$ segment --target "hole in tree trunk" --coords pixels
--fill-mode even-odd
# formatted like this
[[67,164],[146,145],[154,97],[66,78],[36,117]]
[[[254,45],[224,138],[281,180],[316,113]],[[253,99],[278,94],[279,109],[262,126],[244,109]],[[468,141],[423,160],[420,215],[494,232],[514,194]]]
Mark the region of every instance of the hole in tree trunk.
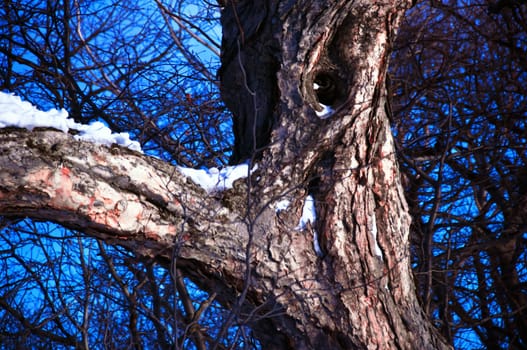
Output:
[[318,99],[318,102],[324,105],[329,106],[333,105],[337,99],[337,94],[335,80],[333,76],[329,73],[325,72],[322,72],[317,74],[314,80],[314,87],[315,93]]

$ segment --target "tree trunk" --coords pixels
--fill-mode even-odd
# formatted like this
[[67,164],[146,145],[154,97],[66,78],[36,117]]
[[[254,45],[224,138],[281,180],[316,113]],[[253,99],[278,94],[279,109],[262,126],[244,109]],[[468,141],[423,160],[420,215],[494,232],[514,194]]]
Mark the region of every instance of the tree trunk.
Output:
[[[406,6],[396,1],[267,1],[265,8],[250,4],[252,0],[225,3],[223,24],[238,26],[225,31],[224,45],[236,43],[236,49],[223,55],[223,95],[228,95],[226,73],[236,76],[239,100],[226,96],[228,106],[233,109],[236,122],[245,123],[255,132],[237,134],[237,145],[253,145],[249,152],[237,151],[235,162],[246,156],[259,155],[258,169],[246,180],[236,182],[234,189],[209,195],[166,163],[115,147],[111,149],[73,140],[69,135],[47,130],[30,132],[8,129],[0,131],[0,167],[1,171],[0,210],[5,216],[24,216],[53,221],[125,246],[139,254],[172,261],[206,291],[216,292],[221,303],[233,311],[233,321],[250,325],[265,349],[449,349],[422,313],[416,297],[409,263],[408,234],[410,221],[401,186],[387,112],[384,79],[393,36]],[[307,194],[314,198],[318,219],[302,228],[298,225]],[[276,211],[279,201],[291,203],[286,209]],[[314,250],[315,239],[320,244],[323,257]],[[271,43],[264,53],[255,55],[267,43]],[[324,115],[320,103],[332,108]],[[257,58],[273,63],[263,67]],[[256,136],[261,125],[269,129]],[[260,147],[268,144],[266,151],[259,154]]]
[[[258,228],[259,216],[269,204],[285,197],[294,203],[289,212],[298,213],[264,230],[269,246],[268,263],[264,252],[252,260],[256,271],[272,268],[258,275],[276,276],[269,288],[294,322],[298,334],[291,333],[293,348],[380,348],[435,349],[447,347],[424,317],[417,302],[409,262],[408,240],[409,216],[401,186],[388,119],[385,90],[385,77],[391,46],[398,24],[407,4],[393,1],[269,1],[264,9],[249,1],[228,1],[222,13],[224,27],[222,67],[233,75],[222,75],[223,94],[234,115],[235,123],[243,122],[246,128],[235,147],[257,146],[250,155],[258,157],[263,143],[271,145],[259,163],[261,177],[251,183],[251,198],[260,198],[249,203],[253,230]],[[308,229],[317,236],[305,232],[303,238],[294,230],[303,200],[308,193],[315,198],[318,218]],[[269,89],[271,70],[275,68],[280,99],[276,106],[257,107],[273,100],[274,89]],[[318,236],[326,256],[322,259],[315,256],[311,239]],[[266,123],[275,125],[272,135],[267,135],[259,126]],[[246,84],[244,93],[240,93],[239,80],[232,77],[241,77]],[[278,64],[268,64],[270,56],[278,60]],[[265,85],[249,84],[265,80]],[[291,325],[280,327],[276,329],[291,329]],[[275,280],[282,273],[284,281]]]

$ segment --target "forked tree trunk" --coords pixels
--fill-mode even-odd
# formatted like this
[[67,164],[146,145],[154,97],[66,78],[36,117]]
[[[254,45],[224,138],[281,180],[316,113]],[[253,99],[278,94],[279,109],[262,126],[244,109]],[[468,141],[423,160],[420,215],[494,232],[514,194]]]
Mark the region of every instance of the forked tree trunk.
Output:
[[[11,129],[0,130],[0,213],[9,216],[51,220],[128,248],[141,255],[170,260],[205,290],[217,292],[217,300],[234,311],[232,321],[249,324],[265,349],[449,349],[428,321],[417,302],[409,263],[408,236],[410,221],[402,191],[387,114],[384,80],[392,39],[406,5],[397,1],[350,1],[338,0],[266,1],[241,0],[224,4],[223,23],[227,25],[224,45],[235,43],[235,51],[224,50],[223,93],[238,122],[247,123],[256,134],[238,130],[237,143],[250,149],[235,152],[234,162],[268,144],[258,163],[258,169],[246,180],[235,183],[234,189],[210,196],[189,181],[167,163],[115,147],[108,148],[74,140],[70,135],[47,130],[29,132]],[[301,228],[298,224],[307,195],[315,198],[317,219]],[[319,118],[320,102],[331,107],[332,112]],[[315,254],[313,233],[317,232],[322,255]],[[232,79],[235,97],[229,96],[228,74]]]

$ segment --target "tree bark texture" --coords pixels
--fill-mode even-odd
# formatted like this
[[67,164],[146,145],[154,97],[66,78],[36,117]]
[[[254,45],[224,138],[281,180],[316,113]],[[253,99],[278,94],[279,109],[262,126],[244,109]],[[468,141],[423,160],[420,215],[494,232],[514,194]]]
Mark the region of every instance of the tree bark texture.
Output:
[[[231,52],[223,47],[222,90],[236,123],[247,123],[237,134],[237,145],[253,145],[249,153],[239,150],[233,157],[235,162],[268,144],[251,176],[236,182],[234,188],[220,193],[206,193],[167,163],[116,147],[109,148],[74,140],[70,135],[50,130],[27,131],[8,129],[0,130],[0,213],[7,216],[23,216],[52,221],[125,246],[139,254],[173,262],[203,289],[216,292],[221,303],[236,313],[235,322],[250,324],[265,349],[441,349],[449,348],[426,319],[417,301],[409,263],[408,234],[410,221],[401,186],[386,109],[384,79],[393,36],[406,5],[396,1],[267,1],[265,6],[248,1],[226,1],[223,11],[224,46],[235,45]],[[297,226],[307,194],[315,199],[318,220],[301,229]],[[317,256],[313,248],[316,231],[325,256]],[[332,113],[320,117],[321,103],[332,108]],[[277,204],[287,198],[289,208],[277,212]],[[238,99],[229,96],[229,89],[237,89]],[[247,124],[254,132],[246,133]],[[229,73],[234,79],[227,83]]]

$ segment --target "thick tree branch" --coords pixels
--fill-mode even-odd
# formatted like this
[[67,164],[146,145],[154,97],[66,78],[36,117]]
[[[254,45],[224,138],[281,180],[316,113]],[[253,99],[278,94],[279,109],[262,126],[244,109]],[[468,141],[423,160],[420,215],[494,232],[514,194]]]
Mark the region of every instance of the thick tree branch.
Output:
[[175,167],[156,159],[119,147],[110,148],[76,140],[70,135],[55,130],[43,130],[1,129],[0,134],[1,153],[0,160],[0,175],[2,182],[0,189],[0,211],[4,216],[19,217],[29,217],[39,220],[48,220],[127,247],[141,255],[170,258],[177,247],[180,259],[205,262],[209,271],[240,268],[244,261],[241,248],[247,239],[246,228],[242,223],[240,214],[221,204],[220,199],[209,195],[198,186],[180,174]]
[[[294,225],[288,225],[287,232],[280,241],[274,240],[281,219],[270,206],[251,218],[245,206],[248,192],[243,180],[235,184],[235,188],[212,196],[177,172],[177,168],[159,160],[116,146],[111,148],[77,140],[71,135],[53,130],[28,130],[10,128],[0,130],[0,179],[0,212],[6,217],[28,217],[38,220],[49,220],[125,247],[139,255],[154,257],[160,260],[173,259],[179,268],[205,290],[217,293],[219,301],[228,306],[236,305],[238,322],[247,322],[239,317],[244,314],[260,323],[255,327],[266,328],[266,321],[257,315],[275,315],[274,321],[289,323],[280,320],[284,310],[283,306],[297,299],[296,293],[307,294],[314,282],[305,279],[315,271],[315,252],[305,247],[312,247],[311,236],[294,230]],[[307,255],[310,264],[305,266],[299,265],[298,256]],[[243,299],[238,299],[237,292],[245,289]],[[302,331],[290,326],[289,333]],[[278,335],[272,339],[284,342]]]

